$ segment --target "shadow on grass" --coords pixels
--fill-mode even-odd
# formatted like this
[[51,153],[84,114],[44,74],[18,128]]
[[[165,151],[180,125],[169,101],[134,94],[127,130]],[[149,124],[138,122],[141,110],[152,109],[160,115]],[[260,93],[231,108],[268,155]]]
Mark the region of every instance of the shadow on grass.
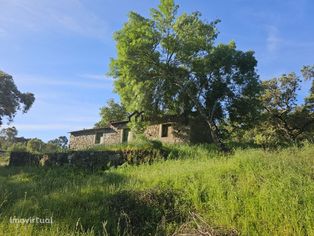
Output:
[[[106,231],[111,235],[149,235],[158,232],[165,235],[166,229],[170,225],[176,225],[184,222],[188,211],[191,207],[189,203],[183,200],[181,193],[170,189],[154,189],[143,191],[131,190],[130,179],[126,176],[108,171],[90,172],[77,169],[62,167],[52,168],[0,167],[0,213],[3,223],[7,224],[10,217],[24,218],[35,217],[46,218],[53,217],[54,223],[74,231],[86,232],[94,229],[95,235],[101,235]],[[34,228],[50,227],[46,225],[35,225]]]

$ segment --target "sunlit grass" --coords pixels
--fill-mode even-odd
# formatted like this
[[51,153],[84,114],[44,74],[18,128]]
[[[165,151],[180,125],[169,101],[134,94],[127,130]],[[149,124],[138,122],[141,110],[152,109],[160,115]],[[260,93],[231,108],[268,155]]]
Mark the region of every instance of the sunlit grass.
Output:
[[[153,189],[165,190],[172,189],[180,192],[180,199],[190,203],[190,211],[196,212],[212,227],[234,228],[243,235],[314,235],[314,147],[309,145],[300,149],[292,148],[274,152],[266,152],[262,150],[236,150],[234,154],[230,156],[220,155],[205,146],[194,147],[184,146],[171,147],[181,159],[174,159],[136,166],[125,165],[105,171],[89,172],[83,170],[61,167],[48,169],[44,168],[15,168],[1,167],[0,174],[0,234],[7,235],[16,235],[17,230],[21,235],[92,235],[105,234],[106,230],[112,234],[119,234],[117,219],[112,216],[111,203],[122,192],[138,192],[142,194]],[[35,216],[44,218],[52,216],[55,222],[51,225],[37,225],[32,224],[24,225],[9,224],[9,220],[12,216],[24,218]],[[153,211],[159,211],[158,206],[154,206]]]

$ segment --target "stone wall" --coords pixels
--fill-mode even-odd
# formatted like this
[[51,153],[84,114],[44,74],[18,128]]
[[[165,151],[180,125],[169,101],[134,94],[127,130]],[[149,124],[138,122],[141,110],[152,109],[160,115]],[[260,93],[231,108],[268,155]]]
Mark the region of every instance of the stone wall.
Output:
[[121,143],[122,139],[122,130],[117,130],[119,131],[115,131],[110,133],[105,133],[103,134],[103,138],[101,144],[104,145],[108,145],[117,144]]
[[[146,129],[144,133],[144,134],[148,139],[153,140],[158,140],[167,143],[188,143],[190,139],[190,130],[189,126],[185,125],[182,125],[176,122],[167,122],[165,123],[157,123],[149,125]],[[126,124],[123,124],[116,126],[116,130],[115,133],[105,133],[104,136],[104,140],[103,144],[118,144],[122,142],[123,129],[124,129],[128,128]],[[161,130],[162,124],[167,124],[169,125],[168,132],[168,136],[166,137],[161,137]],[[129,132],[128,142],[129,141],[130,142],[134,139],[132,132]]]
[[96,131],[90,131],[83,133],[71,134],[70,137],[70,149],[75,150],[79,150],[88,148],[92,147],[96,145],[107,145],[118,144],[122,142],[122,129],[115,131],[115,130],[103,132],[100,132],[103,133],[99,144],[95,144],[96,135]]
[[[107,131],[88,130],[76,133],[71,133],[70,140],[70,148],[73,150],[77,150],[89,148],[99,144],[95,144],[96,136],[96,132],[103,132],[99,145],[109,145],[118,144],[122,143],[123,130],[127,128],[127,124],[123,124],[109,129],[105,130]],[[145,131],[144,134],[148,139],[153,140],[158,140],[165,143],[173,143],[171,144],[180,143],[189,143],[191,138],[191,134],[197,137],[198,135],[196,131],[202,130],[202,128],[195,126],[192,131],[188,125],[183,125],[176,122],[168,122],[163,125],[169,125],[168,129],[168,133],[167,137],[162,137],[161,132],[163,124],[157,123],[148,126]],[[128,142],[132,141],[133,134],[129,132]]]
[[69,166],[92,170],[103,169],[107,169],[113,166],[118,166],[124,163],[132,164],[136,165],[146,163],[151,163],[155,161],[163,159],[167,159],[169,154],[169,150],[164,149],[160,148],[153,148],[135,149],[130,149],[111,151],[95,151],[91,150],[87,151],[74,151],[55,153],[41,154],[37,154],[26,152],[11,152],[10,154],[9,167],[22,166],[36,166],[38,167],[43,166],[47,167],[60,166]]
[[70,137],[70,148],[76,150],[83,149],[91,147],[95,145],[95,137],[96,135],[97,134],[89,132],[91,133],[77,134],[71,134]]
[[155,140],[159,140],[162,142],[175,144],[176,143],[188,143],[190,138],[190,130],[188,126],[181,125],[177,123],[166,123],[170,125],[168,129],[168,136],[166,137],[162,137],[161,134],[162,124],[156,124],[148,126],[144,133],[144,134],[148,139]]

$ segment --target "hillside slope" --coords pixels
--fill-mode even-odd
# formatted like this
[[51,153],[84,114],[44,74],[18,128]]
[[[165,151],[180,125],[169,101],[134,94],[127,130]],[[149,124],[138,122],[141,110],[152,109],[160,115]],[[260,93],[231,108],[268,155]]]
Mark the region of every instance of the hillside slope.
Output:
[[[300,149],[292,148],[274,152],[265,152],[261,150],[237,150],[233,156],[221,156],[205,147],[175,147],[181,158],[177,160],[160,161],[150,165],[130,166],[126,165],[106,171],[91,172],[63,167],[48,169],[0,167],[0,235],[106,235],[147,235],[151,234],[166,235],[183,232],[195,232],[197,225],[217,235],[314,235],[314,147],[309,145]],[[27,224],[10,224],[10,217],[22,218],[37,217],[44,218],[53,216],[53,225]]]

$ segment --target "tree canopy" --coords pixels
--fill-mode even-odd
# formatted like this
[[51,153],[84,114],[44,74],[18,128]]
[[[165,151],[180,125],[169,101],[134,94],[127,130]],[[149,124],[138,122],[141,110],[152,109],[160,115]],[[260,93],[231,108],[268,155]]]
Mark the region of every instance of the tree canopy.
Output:
[[12,121],[17,111],[18,110],[22,110],[24,113],[28,111],[32,105],[35,99],[34,95],[31,93],[23,93],[19,91],[13,80],[12,76],[1,71],[0,72],[0,125],[1,125],[4,117],[7,117],[9,121]]
[[308,97],[307,97],[305,101],[305,105],[313,114],[314,112],[314,65],[310,65],[312,66],[304,66],[301,71],[305,80],[312,80],[312,84],[310,89],[310,93]]
[[304,102],[298,100],[298,92],[301,88],[301,82],[306,80],[313,79],[313,66],[305,66],[301,71],[303,75],[303,79],[295,73],[284,74],[278,77],[268,80],[264,80],[262,83],[262,93],[260,98],[262,107],[259,118],[251,130],[246,130],[246,135],[242,136],[253,140],[254,143],[268,147],[275,147],[279,145],[289,145],[293,143],[299,143],[305,140],[314,142],[313,136],[314,128],[313,92],[314,90],[313,81],[309,96],[305,98]]
[[162,0],[157,10],[152,8],[150,18],[146,18],[134,12],[130,12],[128,21],[121,30],[115,33],[115,39],[117,43],[117,58],[111,60],[110,75],[115,78],[115,90],[120,96],[122,103],[129,112],[136,110],[156,115],[161,114],[189,114],[196,111],[209,125],[214,142],[223,148],[219,133],[218,124],[228,120],[240,126],[251,124],[259,104],[258,96],[261,88],[255,69],[257,62],[252,51],[245,52],[237,50],[234,41],[227,44],[215,44],[218,33],[217,26],[219,19],[208,23],[201,19],[201,15],[198,11],[191,14],[184,13],[178,17],[177,13],[178,7],[173,0]]

